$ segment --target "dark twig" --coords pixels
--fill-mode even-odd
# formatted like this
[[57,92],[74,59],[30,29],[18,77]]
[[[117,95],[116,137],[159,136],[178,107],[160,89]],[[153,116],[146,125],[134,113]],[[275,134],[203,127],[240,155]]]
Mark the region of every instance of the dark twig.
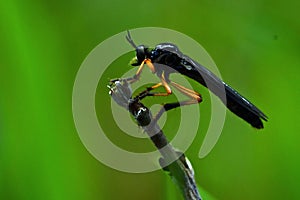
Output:
[[145,132],[147,133],[154,144],[160,152],[162,156],[160,163],[164,170],[168,172],[172,179],[175,183],[180,189],[185,199],[186,200],[200,200],[202,199],[198,191],[194,177],[194,171],[189,161],[182,152],[175,151],[173,147],[170,145],[162,131],[156,122],[158,119],[153,120],[151,113],[148,108],[141,103],[140,100],[145,97],[144,93],[134,98],[131,98],[132,92],[130,85],[128,84],[126,80],[114,80],[109,86],[110,91],[109,93],[116,102],[121,106],[127,109],[133,116],[136,120],[138,125],[142,127]]

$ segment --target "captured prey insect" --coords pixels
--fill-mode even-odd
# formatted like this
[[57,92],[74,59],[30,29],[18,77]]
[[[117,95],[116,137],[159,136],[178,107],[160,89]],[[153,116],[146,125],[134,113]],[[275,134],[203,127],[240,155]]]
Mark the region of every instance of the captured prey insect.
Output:
[[153,117],[152,116],[148,108],[144,106],[141,102],[141,100],[150,95],[148,90],[143,91],[134,97],[132,97],[133,92],[130,86],[130,85],[126,79],[116,79],[110,81],[110,85],[108,85],[109,90],[110,89],[109,93],[115,101],[116,103],[125,108],[131,113],[137,122],[140,127],[148,126],[150,123],[155,124],[159,119],[163,113],[163,111],[167,111],[175,108],[180,106],[180,102],[170,103],[164,104],[164,109],[159,112]]
[[125,108],[132,114],[139,126],[146,126],[150,124],[151,120],[151,114],[148,108],[143,105],[140,101],[141,100],[147,96],[146,93],[142,93],[138,95],[134,98],[132,96],[132,90],[130,86],[126,80],[111,80],[109,85],[108,86],[109,90],[110,89],[109,93],[115,101],[116,103]]
[[129,30],[126,38],[129,43],[135,48],[136,56],[132,61],[130,65],[139,67],[136,73],[133,77],[126,79],[131,83],[138,81],[145,63],[150,69],[150,70],[158,76],[161,82],[147,89],[149,91],[161,86],[165,88],[166,92],[147,93],[148,96],[169,96],[172,92],[170,85],[191,99],[181,102],[177,106],[199,103],[202,101],[201,95],[197,92],[189,89],[181,85],[170,80],[168,76],[172,73],[179,73],[188,77],[196,81],[206,87],[216,95],[227,107],[231,111],[254,127],[259,129],[263,128],[263,120],[267,121],[267,116],[249,101],[228,85],[206,68],[181,52],[176,45],[169,43],[161,43],[156,45],[154,49],[149,48],[144,45],[137,46],[133,41],[129,32]]

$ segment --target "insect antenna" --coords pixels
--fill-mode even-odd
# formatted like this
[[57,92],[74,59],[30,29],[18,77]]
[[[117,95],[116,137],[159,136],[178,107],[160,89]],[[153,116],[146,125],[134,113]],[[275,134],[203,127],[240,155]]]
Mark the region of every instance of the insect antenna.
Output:
[[129,30],[127,30],[126,40],[127,38],[127,40],[131,45],[133,47],[136,49],[137,47],[135,43],[133,41],[130,34]]

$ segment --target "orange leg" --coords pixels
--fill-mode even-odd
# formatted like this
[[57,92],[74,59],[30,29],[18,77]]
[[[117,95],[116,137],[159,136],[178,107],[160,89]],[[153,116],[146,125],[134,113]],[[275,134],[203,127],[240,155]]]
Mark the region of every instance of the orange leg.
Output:
[[[160,118],[164,112],[179,107],[187,105],[196,104],[202,102],[202,98],[200,94],[197,92],[184,87],[184,86],[178,84],[174,82],[171,82],[172,87],[173,86],[180,92],[186,96],[187,96],[191,99],[183,101],[171,103],[163,104],[163,106],[153,119],[151,123],[151,124],[155,124]],[[163,75],[161,79],[163,81],[153,86],[148,88],[135,97],[141,100],[147,96],[167,96],[171,94],[172,92],[169,85],[167,84]],[[150,91],[161,86],[165,87],[166,91],[165,93],[150,93]]]
[[[164,104],[163,106],[154,119],[154,121],[156,121],[160,118],[164,111],[167,111],[181,106],[195,104],[200,103],[202,100],[201,96],[198,92],[188,89],[181,85],[171,81],[171,85],[175,87],[178,91],[187,96],[191,99],[179,102]],[[164,72],[163,72],[161,77],[160,78],[161,82],[148,88],[135,97],[141,100],[147,96],[168,96],[173,93],[170,87],[165,78]],[[155,72],[155,67],[151,61],[150,59],[145,59],[140,65],[138,70],[134,76],[134,77],[126,79],[129,83],[133,83],[137,81],[139,78],[144,67],[145,62],[150,69],[154,74]],[[157,88],[162,86],[165,88],[166,92],[158,92],[150,93],[150,91]]]
[[187,88],[185,88],[185,87],[174,82],[171,82],[171,85],[175,87],[178,91],[191,98],[190,100],[184,101],[180,103],[184,103],[185,105],[194,104],[200,103],[202,100],[202,99],[201,95],[197,92],[193,90],[191,90]]
[[[163,72],[161,78],[160,76],[161,82],[148,88],[147,87],[148,95],[149,96],[168,96],[173,93],[172,92],[172,91],[169,85],[166,81],[165,78],[164,74]],[[159,87],[163,86],[166,91],[167,92],[158,92],[150,93],[148,92]]]
[[202,98],[200,94],[197,92],[184,87],[184,86],[178,84],[174,82],[171,82],[171,85],[175,87],[178,91],[187,96],[191,99],[183,101],[180,102],[170,103],[168,103],[163,105],[163,106],[153,119],[153,123],[156,123],[160,118],[164,112],[175,108],[187,105],[196,104],[202,102]]
[[134,83],[134,82],[138,81],[144,67],[145,62],[146,64],[154,74],[155,72],[155,68],[153,64],[150,59],[145,59],[141,64],[138,69],[136,73],[133,77],[125,79],[130,83]]

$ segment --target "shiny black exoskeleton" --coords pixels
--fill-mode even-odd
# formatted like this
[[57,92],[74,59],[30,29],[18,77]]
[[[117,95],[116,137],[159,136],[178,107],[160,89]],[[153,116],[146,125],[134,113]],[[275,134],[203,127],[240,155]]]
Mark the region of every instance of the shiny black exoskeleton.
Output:
[[136,62],[131,65],[136,66],[141,65],[145,59],[150,59],[154,66],[156,74],[159,76],[164,72],[164,75],[167,82],[169,82],[169,73],[179,73],[184,75],[196,81],[206,87],[221,99],[221,100],[227,107],[231,111],[249,123],[254,127],[259,129],[263,128],[262,120],[267,121],[267,116],[249,101],[228,85],[206,68],[189,57],[180,52],[180,51],[176,45],[169,43],[164,43],[158,44],[153,50],[143,45],[136,46],[133,42],[129,34],[128,33],[127,39],[130,43],[136,50]]

